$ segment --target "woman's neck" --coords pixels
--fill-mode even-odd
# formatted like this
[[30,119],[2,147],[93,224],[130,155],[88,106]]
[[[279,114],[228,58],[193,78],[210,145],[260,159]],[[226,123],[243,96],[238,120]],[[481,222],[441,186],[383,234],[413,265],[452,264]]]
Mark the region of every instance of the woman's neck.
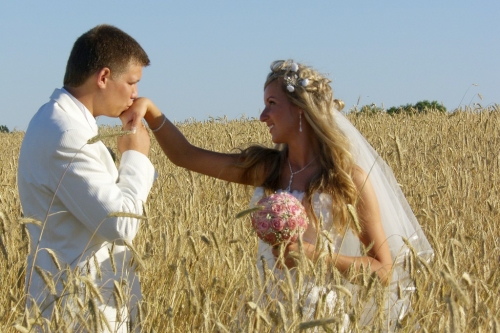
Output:
[[294,171],[299,170],[310,163],[314,159],[318,157],[319,153],[319,149],[317,149],[317,145],[311,140],[303,139],[303,141],[299,138],[288,145],[288,150],[287,157]]

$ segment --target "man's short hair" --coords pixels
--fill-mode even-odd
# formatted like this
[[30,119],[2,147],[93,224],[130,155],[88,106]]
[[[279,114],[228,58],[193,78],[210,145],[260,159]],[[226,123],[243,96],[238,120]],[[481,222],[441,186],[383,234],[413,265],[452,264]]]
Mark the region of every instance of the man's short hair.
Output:
[[67,63],[64,79],[64,86],[71,87],[77,87],[83,84],[88,78],[88,77],[106,67],[110,69],[112,76],[123,74],[127,69],[130,64],[142,65],[144,67],[149,65],[150,61],[146,53],[136,40],[121,30],[111,25],[98,25],[82,35],[75,41]]

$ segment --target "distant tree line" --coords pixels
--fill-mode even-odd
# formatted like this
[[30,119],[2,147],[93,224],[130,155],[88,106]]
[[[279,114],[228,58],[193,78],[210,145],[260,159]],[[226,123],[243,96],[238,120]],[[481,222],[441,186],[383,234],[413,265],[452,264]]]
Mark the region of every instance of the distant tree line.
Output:
[[445,112],[447,111],[446,107],[442,104],[436,101],[431,102],[427,100],[417,102],[416,104],[410,104],[402,105],[398,107],[392,107],[388,109],[384,109],[383,107],[379,107],[374,104],[368,105],[364,105],[358,110],[356,106],[353,111],[366,114],[373,113],[380,113],[385,112],[388,114],[393,114],[408,113],[406,114],[425,113],[431,111]]
[[9,130],[7,126],[5,125],[0,125],[0,133],[9,133]]

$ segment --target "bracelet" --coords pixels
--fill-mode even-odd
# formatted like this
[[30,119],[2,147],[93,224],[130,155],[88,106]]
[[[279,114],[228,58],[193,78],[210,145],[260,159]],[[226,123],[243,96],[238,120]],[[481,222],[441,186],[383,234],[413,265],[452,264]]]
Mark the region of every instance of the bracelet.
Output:
[[163,114],[162,113],[163,119],[163,121],[159,127],[155,129],[152,129],[150,128],[152,132],[156,132],[160,130],[163,127],[167,120],[167,117]]

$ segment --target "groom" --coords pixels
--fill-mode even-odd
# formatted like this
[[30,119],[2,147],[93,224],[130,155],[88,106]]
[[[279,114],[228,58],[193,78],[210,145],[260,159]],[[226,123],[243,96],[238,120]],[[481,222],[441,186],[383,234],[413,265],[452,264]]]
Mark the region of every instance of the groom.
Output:
[[[131,255],[126,245],[131,244],[139,229],[140,221],[132,216],[142,214],[142,205],[146,200],[155,178],[155,170],[149,159],[150,139],[147,130],[141,125],[135,132],[118,138],[118,151],[122,154],[118,170],[110,154],[103,142],[88,143],[88,140],[98,135],[97,116],[118,117],[133,104],[138,95],[137,86],[142,74],[142,69],[150,63],[148,56],[135,39],[114,26],[99,25],[80,36],[75,42],[67,63],[63,89],[55,89],[48,102],[41,107],[31,120],[21,147],[18,172],[18,187],[24,216],[40,221],[41,225],[32,224],[28,226],[31,244],[26,276],[26,287],[28,295],[28,305],[33,311],[33,301],[48,320],[56,315],[68,320],[79,313],[81,321],[87,321],[84,317],[96,307],[104,314],[108,325],[98,316],[91,317],[104,332],[109,325],[113,332],[127,332],[132,327],[139,332],[140,326],[133,322],[141,296],[138,278],[130,261]],[[111,213],[130,212],[129,217],[109,217]],[[77,306],[78,298],[83,302],[83,309]],[[68,323],[77,328],[81,323]],[[83,299],[84,293],[91,298]]]

